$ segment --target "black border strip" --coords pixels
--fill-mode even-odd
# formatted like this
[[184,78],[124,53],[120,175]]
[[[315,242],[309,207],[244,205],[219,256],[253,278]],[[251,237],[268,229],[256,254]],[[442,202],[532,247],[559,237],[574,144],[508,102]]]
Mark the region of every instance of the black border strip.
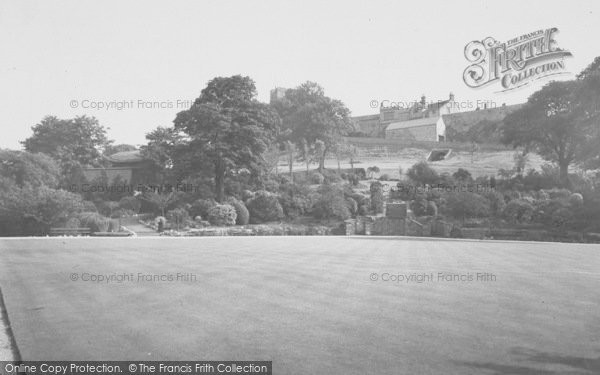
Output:
[[7,311],[1,288],[0,289],[0,318],[6,325],[5,331],[8,337],[9,337],[10,349],[13,355],[12,362],[21,362],[21,356],[13,333],[8,315],[8,311]]

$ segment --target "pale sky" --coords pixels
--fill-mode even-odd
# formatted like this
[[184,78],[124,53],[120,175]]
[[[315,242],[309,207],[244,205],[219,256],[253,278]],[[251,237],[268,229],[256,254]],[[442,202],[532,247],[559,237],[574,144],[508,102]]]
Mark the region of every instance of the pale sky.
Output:
[[[541,81],[510,93],[497,93],[499,86],[477,89],[468,88],[462,80],[463,70],[469,65],[463,54],[465,44],[491,36],[503,42],[539,29],[557,27],[560,31],[556,38],[559,47],[572,51],[573,57],[566,60],[567,71],[578,73],[600,53],[600,1],[410,1],[233,1],[14,1],[0,0],[0,102],[2,106],[0,147],[18,149],[20,142],[32,134],[30,128],[47,115],[69,118],[84,114],[96,117],[109,130],[108,135],[118,143],[143,144],[145,134],[158,126],[170,126],[177,112],[185,109],[185,102],[194,100],[209,80],[217,76],[247,75],[255,80],[260,100],[268,102],[270,89],[277,86],[294,87],[308,80],[319,82],[328,96],[342,100],[355,115],[379,113],[369,105],[372,100],[414,101],[424,94],[428,100],[446,99],[451,90],[458,101],[488,101],[511,104],[521,102],[546,82]],[[97,102],[134,102],[130,108],[116,109],[81,108]],[[161,102],[168,108],[144,108],[146,102]]]

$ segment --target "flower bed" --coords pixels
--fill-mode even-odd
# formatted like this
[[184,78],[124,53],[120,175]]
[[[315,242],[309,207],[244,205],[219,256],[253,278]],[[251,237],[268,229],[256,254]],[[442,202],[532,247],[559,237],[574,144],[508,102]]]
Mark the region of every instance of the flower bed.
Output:
[[295,236],[318,235],[332,235],[332,228],[321,226],[294,225],[288,224],[276,224],[272,225],[264,224],[259,225],[236,226],[224,227],[211,227],[190,229],[186,231],[181,231],[169,230],[161,233],[161,235],[168,236]]

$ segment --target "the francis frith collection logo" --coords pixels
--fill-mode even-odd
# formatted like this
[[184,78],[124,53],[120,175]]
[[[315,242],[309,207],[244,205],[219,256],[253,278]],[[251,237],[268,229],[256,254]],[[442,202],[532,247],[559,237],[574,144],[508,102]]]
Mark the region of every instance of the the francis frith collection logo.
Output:
[[471,64],[465,70],[463,74],[464,81],[469,87],[476,88],[497,82],[501,87],[501,91],[507,91],[522,87],[538,79],[559,74],[566,74],[564,58],[572,56],[571,52],[558,47],[555,37],[558,31],[557,27],[543,30],[539,30],[514,38],[502,43],[491,37],[486,38],[480,41],[473,41],[466,45],[464,52],[465,57]]

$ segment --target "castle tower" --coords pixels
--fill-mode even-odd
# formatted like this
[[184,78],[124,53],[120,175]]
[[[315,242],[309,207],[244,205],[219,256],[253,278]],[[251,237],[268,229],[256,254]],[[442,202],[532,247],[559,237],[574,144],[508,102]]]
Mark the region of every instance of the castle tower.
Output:
[[271,104],[284,98],[287,90],[286,88],[278,87],[276,87],[270,91],[270,102]]

